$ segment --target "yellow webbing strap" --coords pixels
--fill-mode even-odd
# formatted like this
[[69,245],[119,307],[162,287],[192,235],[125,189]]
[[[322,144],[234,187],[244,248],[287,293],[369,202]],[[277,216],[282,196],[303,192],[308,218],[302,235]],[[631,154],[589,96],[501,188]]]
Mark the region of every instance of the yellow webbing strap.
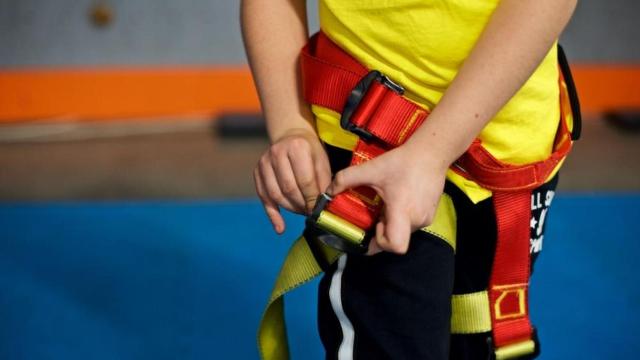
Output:
[[[277,279],[261,321],[258,333],[258,346],[261,358],[265,360],[289,360],[289,355],[284,318],[284,310],[283,297],[286,293],[311,280],[322,272],[313,255],[305,239],[301,236],[292,246],[287,255]],[[455,249],[456,229],[456,215],[452,200],[448,195],[444,194],[441,198],[432,224],[422,230],[441,238]],[[319,243],[321,252],[329,264],[334,263],[341,254],[337,251]]]
[[[468,334],[483,333],[491,331],[491,320],[489,299],[487,290],[478,292],[458,295],[454,294],[452,298],[452,307],[451,330],[451,334]],[[535,341],[531,340],[527,340],[495,349],[495,360],[506,360],[515,359],[535,352]]]
[[[273,289],[261,322],[258,334],[258,345],[261,358],[269,360],[284,360],[289,359],[288,347],[284,317],[284,310],[283,297],[285,293],[311,280],[322,272],[313,255],[305,239],[301,236],[289,250]],[[339,256],[339,252],[323,245],[322,250],[327,259],[331,259],[331,264]]]
[[452,297],[451,333],[455,334],[468,334],[481,333],[491,331],[491,321],[488,292],[486,291],[472,293],[459,295],[455,293]]
[[421,230],[431,234],[441,239],[451,246],[455,253],[456,246],[457,230],[457,217],[452,199],[448,194],[443,193],[439,201],[435,216],[430,226],[422,228]]
[[495,350],[495,354],[496,360],[506,360],[519,358],[525,355],[531,354],[535,352],[535,341],[531,340],[521,342],[501,347]]
[[319,214],[316,224],[319,228],[332,233],[354,244],[358,245],[362,243],[366,236],[365,231],[334,214],[325,210]]

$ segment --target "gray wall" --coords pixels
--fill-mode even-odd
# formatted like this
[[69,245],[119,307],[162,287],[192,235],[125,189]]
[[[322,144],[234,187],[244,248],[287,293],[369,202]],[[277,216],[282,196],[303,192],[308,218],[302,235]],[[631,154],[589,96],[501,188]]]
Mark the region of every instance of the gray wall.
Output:
[[[238,22],[238,0],[116,0],[106,1],[115,11],[115,21],[107,28],[95,28],[87,17],[94,0],[0,0],[0,67],[49,66],[61,65],[176,64],[236,64],[245,62]],[[581,0],[574,18],[562,38],[572,60],[595,62],[640,62],[640,29],[636,24],[636,18],[640,13],[640,0]],[[309,2],[311,19],[316,17],[316,0]]]
[[95,28],[90,21],[88,14],[95,0],[0,0],[0,66],[100,64],[177,64],[236,63],[245,60],[239,30],[238,0],[116,0],[106,1],[115,11],[114,23],[105,28]]
[[640,15],[640,0],[579,0],[577,9],[570,23],[562,36],[561,41],[571,59],[589,62],[631,62],[636,63],[640,62],[640,27],[637,22]]

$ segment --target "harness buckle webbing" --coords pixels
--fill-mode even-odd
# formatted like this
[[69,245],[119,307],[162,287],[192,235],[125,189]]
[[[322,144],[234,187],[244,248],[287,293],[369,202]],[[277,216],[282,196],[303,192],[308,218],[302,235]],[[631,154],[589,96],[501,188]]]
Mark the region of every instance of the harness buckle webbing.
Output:
[[[374,111],[384,94],[384,89],[388,89],[397,94],[401,95],[405,92],[403,87],[390,80],[387,76],[376,70],[373,70],[363,77],[351,91],[347,99],[341,115],[340,123],[342,128],[351,132],[357,135],[364,140],[370,141],[376,137],[371,133],[361,126],[365,123],[367,117]],[[372,88],[376,91],[369,93],[373,83],[378,83],[384,86],[378,86]],[[366,107],[359,107],[366,97],[368,101]],[[352,117],[357,114],[358,116],[358,121],[352,121]]]
[[[340,121],[341,127],[357,135],[359,140],[352,154],[351,166],[360,164],[404,143],[426,119],[429,111],[403,97],[404,88],[379,71],[369,71],[327,38],[324,34],[320,33],[312,38],[302,51],[301,62],[303,77],[303,92],[306,101],[336,110],[342,113]],[[321,194],[311,216],[307,217],[307,226],[315,227],[326,233],[318,238],[327,245],[345,252],[361,254],[366,252],[374,227],[383,205],[382,200],[372,188],[361,186],[336,195],[332,197],[326,194]]]

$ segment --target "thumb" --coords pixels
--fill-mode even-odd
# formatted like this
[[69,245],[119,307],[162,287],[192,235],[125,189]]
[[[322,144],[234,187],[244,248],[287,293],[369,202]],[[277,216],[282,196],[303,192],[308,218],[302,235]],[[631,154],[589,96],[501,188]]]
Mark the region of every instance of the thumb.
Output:
[[336,195],[348,189],[364,185],[373,187],[377,176],[373,166],[371,166],[370,162],[366,162],[359,165],[351,166],[338,172],[334,177],[333,181],[326,191],[331,195]]
[[378,245],[388,251],[400,254],[405,254],[408,250],[411,231],[411,224],[408,216],[401,211],[401,208],[389,206],[385,208],[384,226],[377,230],[382,230],[382,234],[376,234]]

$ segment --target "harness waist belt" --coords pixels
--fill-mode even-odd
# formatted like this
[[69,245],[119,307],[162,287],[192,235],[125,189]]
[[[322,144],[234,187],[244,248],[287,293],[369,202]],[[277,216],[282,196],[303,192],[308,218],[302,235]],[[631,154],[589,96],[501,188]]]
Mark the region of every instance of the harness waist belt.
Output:
[[[498,355],[506,347],[513,348],[532,341],[534,331],[528,316],[528,287],[530,271],[529,238],[530,200],[531,190],[542,185],[571,149],[572,139],[568,124],[572,112],[563,71],[559,73],[561,116],[552,154],[546,159],[532,164],[518,165],[506,164],[493,157],[477,139],[453,166],[454,171],[493,191],[497,223],[496,250],[488,292],[494,344]],[[370,71],[336,45],[322,32],[312,38],[302,51],[301,60],[304,96],[307,101],[342,113],[341,126],[361,137],[354,150],[351,165],[357,165],[403,143],[427,117],[429,111],[403,97],[403,88],[376,71]],[[324,236],[325,243],[344,251],[355,250],[361,252],[366,251],[367,241],[382,206],[382,201],[373,190],[366,188],[348,190],[332,199],[323,194],[308,222],[310,226],[315,225],[337,236]],[[341,219],[361,230],[345,235],[345,224],[336,219]]]
[[[494,359],[509,359],[538,352],[537,337],[529,318],[528,299],[530,270],[529,229],[531,191],[545,182],[569,152],[579,132],[579,105],[571,77],[562,49],[558,46],[560,70],[559,78],[561,118],[552,153],[547,159],[532,164],[518,165],[504,163],[492,156],[482,145],[480,140],[475,140],[466,152],[452,166],[452,170],[492,191],[497,223],[496,250],[487,295],[454,298],[453,305],[470,303],[483,309],[467,309],[467,314],[478,314],[481,318],[468,322],[454,314],[454,322],[463,333],[487,331],[486,319],[490,318]],[[341,127],[358,135],[359,140],[353,152],[351,165],[356,165],[369,160],[404,143],[427,118],[428,110],[404,97],[404,89],[378,71],[370,71],[320,32],[312,37],[301,53],[303,94],[306,101],[341,113]],[[366,251],[373,228],[382,208],[382,201],[372,188],[358,187],[332,197],[326,194],[321,195],[311,216],[307,219],[308,235],[315,239],[307,239],[308,245],[318,240],[325,244],[313,250],[297,241],[286,261],[263,319],[259,337],[261,355],[269,359],[288,357],[287,346],[271,340],[283,337],[285,327],[267,326],[282,316],[282,295],[289,289],[306,281],[320,271],[317,264],[308,264],[310,252],[325,265],[334,262],[339,253],[334,250],[362,253]],[[299,278],[284,275],[290,272],[294,259],[304,259],[303,265],[294,265],[309,269],[306,275]],[[571,127],[576,129],[572,136]]]

